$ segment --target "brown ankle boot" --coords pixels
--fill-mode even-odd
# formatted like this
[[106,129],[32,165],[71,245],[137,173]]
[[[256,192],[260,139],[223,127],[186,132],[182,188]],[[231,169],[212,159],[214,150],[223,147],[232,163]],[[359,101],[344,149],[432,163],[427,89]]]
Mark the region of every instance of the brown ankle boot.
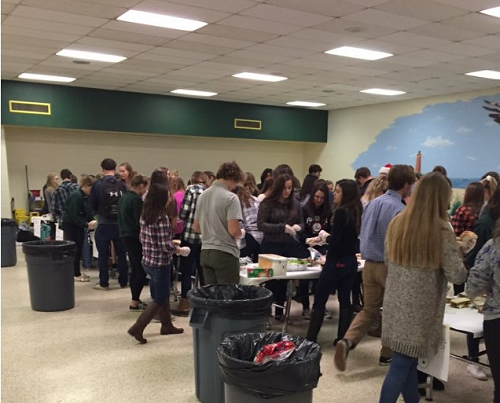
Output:
[[178,305],[177,309],[173,309],[172,308],[171,313],[176,316],[180,316],[187,317],[189,314],[189,302],[187,298],[181,298]]
[[134,337],[138,341],[142,344],[147,343],[147,339],[143,338],[143,332],[146,327],[160,310],[161,306],[155,302],[151,302],[141,314],[134,325],[128,330],[128,334]]
[[184,333],[184,329],[180,328],[173,327],[170,311],[170,303],[168,300],[161,308],[159,312],[162,324],[160,332],[161,335],[176,334]]

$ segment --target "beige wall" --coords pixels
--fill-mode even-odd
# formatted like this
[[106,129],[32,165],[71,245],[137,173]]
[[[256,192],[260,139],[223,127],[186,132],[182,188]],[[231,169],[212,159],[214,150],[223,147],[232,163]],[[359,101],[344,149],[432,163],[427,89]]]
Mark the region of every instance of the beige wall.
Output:
[[366,151],[382,130],[387,128],[396,118],[421,112],[423,108],[429,105],[440,103],[471,99],[479,96],[496,94],[500,93],[500,88],[496,87],[488,91],[471,92],[446,96],[418,99],[414,100],[381,104],[363,107],[331,111],[329,115],[328,130],[328,144],[307,144],[304,153],[304,170],[308,168],[309,164],[316,163],[320,164],[323,169],[322,178],[334,180],[345,178],[353,178],[355,172],[350,166],[362,152]]
[[7,152],[6,145],[4,128],[2,126],[1,131],[1,218],[11,218],[11,200],[9,182],[8,168],[7,163]]
[[[27,192],[24,165],[28,165],[30,189],[41,189],[46,180],[46,175],[51,172],[59,172],[63,168],[70,168],[75,175],[86,173],[97,174],[100,170],[100,161],[107,157],[115,159],[118,163],[129,161],[135,170],[148,175],[157,167],[162,166],[178,169],[181,176],[187,181],[194,170],[210,170],[216,172],[221,162],[233,160],[237,161],[243,170],[253,172],[258,182],[262,170],[267,167],[273,168],[280,163],[289,163],[300,178],[304,176],[303,143],[292,143],[264,141],[168,136],[138,135],[118,133],[72,131],[5,126],[6,152],[8,164],[8,177],[10,181],[10,194],[15,198],[16,208],[27,208]],[[4,168],[2,164],[2,180],[4,176]],[[2,154],[4,149],[2,135]]]

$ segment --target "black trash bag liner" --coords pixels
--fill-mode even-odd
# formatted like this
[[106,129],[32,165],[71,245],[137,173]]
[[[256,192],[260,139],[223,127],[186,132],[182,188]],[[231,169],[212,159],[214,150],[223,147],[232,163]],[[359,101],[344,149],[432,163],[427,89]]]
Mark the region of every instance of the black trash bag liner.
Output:
[[17,230],[18,226],[15,220],[11,219],[7,219],[3,218],[1,220],[1,226],[4,227],[15,227]]
[[19,229],[18,233],[17,231],[16,241],[19,242],[23,243],[31,241],[35,241],[40,240],[40,238],[34,235],[32,232]]
[[201,308],[227,318],[244,319],[270,315],[270,310],[273,300],[273,293],[264,287],[232,284],[222,284],[205,286],[190,290],[187,295],[191,308]]
[[[316,387],[320,376],[320,365],[321,355],[320,346],[301,337],[278,332],[269,333],[250,333],[234,335],[227,338],[216,348],[221,372],[224,382],[254,396],[265,399],[271,399],[293,394],[306,392]],[[253,363],[255,356],[264,345],[275,343],[281,341],[292,341],[295,345],[295,350],[289,357],[282,361],[270,361],[264,364]]]
[[51,257],[56,259],[71,255],[74,256],[76,252],[76,246],[75,242],[71,241],[59,241],[55,240],[51,241],[41,241],[36,241],[24,242],[22,248],[24,253],[31,256],[36,256]]

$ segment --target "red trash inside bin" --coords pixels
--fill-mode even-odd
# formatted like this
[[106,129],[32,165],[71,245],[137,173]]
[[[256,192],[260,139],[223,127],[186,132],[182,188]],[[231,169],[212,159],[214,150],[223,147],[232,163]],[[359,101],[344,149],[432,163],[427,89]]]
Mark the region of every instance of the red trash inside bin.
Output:
[[280,342],[264,345],[259,351],[254,359],[254,362],[263,364],[272,361],[281,361],[286,359],[292,354],[295,349],[295,344],[291,341],[280,341]]

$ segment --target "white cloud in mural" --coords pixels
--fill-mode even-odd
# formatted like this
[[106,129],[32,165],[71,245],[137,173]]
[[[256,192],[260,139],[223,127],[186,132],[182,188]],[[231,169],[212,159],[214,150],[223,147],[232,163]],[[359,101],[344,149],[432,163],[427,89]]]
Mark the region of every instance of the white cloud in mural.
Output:
[[442,136],[437,136],[435,137],[427,137],[424,143],[422,144],[426,147],[428,147],[432,148],[450,146],[454,144],[453,142],[448,139],[443,138]]
[[465,157],[468,159],[466,160],[472,161],[476,161],[476,158],[471,156]]
[[469,133],[473,131],[472,129],[464,126],[460,126],[457,130],[457,133],[461,134],[465,134]]
[[485,124],[485,126],[493,126],[497,124],[494,120],[488,120]]
[[388,146],[384,149],[387,151],[392,151],[397,149],[397,147],[392,146]]
[[440,121],[445,119],[441,116],[439,115],[435,117],[431,120],[434,121]]

